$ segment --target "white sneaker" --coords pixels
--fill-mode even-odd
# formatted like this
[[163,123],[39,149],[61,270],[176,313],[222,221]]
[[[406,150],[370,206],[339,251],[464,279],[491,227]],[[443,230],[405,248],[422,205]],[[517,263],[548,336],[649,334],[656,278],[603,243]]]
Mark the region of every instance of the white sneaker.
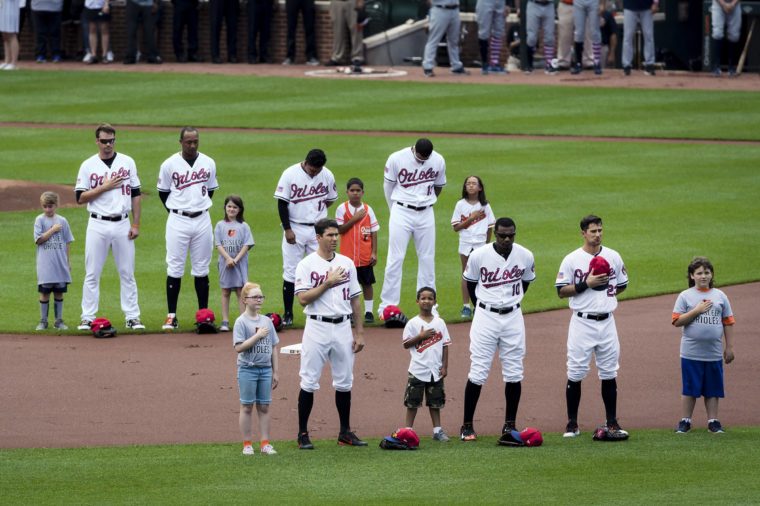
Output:
[[38,331],[48,330],[48,322],[46,321],[40,321],[35,330]]
[[8,63],[1,69],[7,71],[17,70],[18,68],[18,66],[12,63]]
[[162,325],[162,329],[166,331],[171,331],[178,328],[178,321],[175,314],[171,313],[168,314],[164,324]]
[[450,439],[446,433],[442,430],[441,431],[433,434],[432,439],[436,441],[443,442],[448,442],[451,440]]
[[84,319],[83,319],[78,326],[77,329],[81,331],[90,331],[91,329],[91,321]]
[[114,60],[114,56],[113,52],[109,50],[106,54],[104,59],[105,63],[112,63]]
[[226,332],[230,331],[229,322],[227,321],[222,321],[222,323],[219,328],[219,331],[222,332]]
[[[276,451],[271,444],[267,444],[260,449],[261,453],[267,455],[274,455],[278,453]],[[253,451],[252,448],[251,451]]]
[[250,445],[246,445],[243,447],[242,454],[245,455],[254,455],[254,450],[252,446]]
[[6,69],[4,68],[9,64],[4,62],[5,63],[0,64],[0,70]]
[[64,330],[68,330],[68,326],[62,321],[64,320],[56,320],[54,323],[54,327],[55,329]]
[[82,62],[85,63],[91,63],[94,59],[93,55],[89,52],[87,52],[83,58]]
[[143,330],[146,328],[145,327],[141,322],[139,318],[135,318],[133,319],[128,319],[126,323],[126,327],[129,329],[136,330]]

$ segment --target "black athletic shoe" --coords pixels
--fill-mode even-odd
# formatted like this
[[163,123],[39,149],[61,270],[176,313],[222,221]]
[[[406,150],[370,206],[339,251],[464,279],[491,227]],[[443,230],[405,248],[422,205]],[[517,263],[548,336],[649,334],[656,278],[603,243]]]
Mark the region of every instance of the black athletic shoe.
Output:
[[716,419],[714,420],[709,422],[708,425],[708,431],[711,433],[724,433],[724,430],[720,422]]
[[566,426],[565,431],[563,435],[564,438],[573,438],[579,436],[580,432],[578,424],[576,420],[569,420]]
[[573,75],[577,75],[581,73],[582,71],[582,65],[579,63],[575,63],[571,68],[571,74]]
[[313,450],[314,447],[310,440],[308,432],[304,432],[299,434],[297,438],[298,444],[299,449],[306,450]]
[[502,434],[503,434],[516,430],[516,425],[514,421],[509,421],[504,423],[502,430]]
[[291,313],[284,313],[282,320],[282,322],[283,326],[288,327],[293,325],[293,314]]
[[365,314],[364,319],[364,323],[365,323],[369,324],[374,323],[374,316],[372,312],[371,311],[367,311]]
[[460,432],[460,436],[461,440],[466,442],[473,441],[477,441],[477,436],[472,425],[473,424],[466,424],[461,426]]
[[624,75],[626,76],[630,76],[632,70],[630,66],[625,66],[623,70],[624,70]]
[[349,431],[339,434],[338,440],[338,444],[342,446],[367,446],[367,443],[356,436],[354,432]]
[[685,419],[681,419],[678,424],[677,429],[674,431],[677,433],[686,433],[690,431],[691,429],[691,422]]

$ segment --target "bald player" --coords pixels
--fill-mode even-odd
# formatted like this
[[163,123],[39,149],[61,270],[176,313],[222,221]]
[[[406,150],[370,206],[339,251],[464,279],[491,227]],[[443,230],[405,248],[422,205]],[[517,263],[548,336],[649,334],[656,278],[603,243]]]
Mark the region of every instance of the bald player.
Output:
[[463,276],[467,283],[475,310],[470,332],[470,347],[471,363],[465,390],[463,424],[459,434],[463,441],[475,441],[477,437],[473,423],[474,415],[482,387],[487,379],[494,355],[498,351],[505,388],[505,420],[502,430],[502,435],[511,433],[516,427],[516,417],[521,395],[521,382],[523,378],[523,361],[525,354],[525,329],[521,306],[521,301],[530,284],[536,278],[533,253],[515,242],[516,226],[512,218],[504,217],[497,220],[494,228],[495,242],[479,247],[470,254]]
[[[308,433],[308,423],[314,400],[314,392],[318,390],[321,373],[326,362],[330,363],[335,393],[335,402],[341,424],[337,444],[349,446],[368,446],[350,429],[351,392],[353,383],[354,354],[364,349],[363,325],[360,298],[361,289],[353,261],[349,258],[336,252],[339,235],[339,226],[335,220],[321,218],[314,227],[318,248],[299,262],[295,271],[295,292],[306,316],[306,323],[303,336],[300,372],[300,391],[298,401],[298,414],[299,424],[298,445],[300,449],[309,450],[314,448]],[[355,328],[352,334],[352,314]]]
[[283,172],[278,182],[274,196],[278,201],[278,211],[283,231],[282,247],[283,267],[283,301],[284,305],[283,324],[289,327],[293,322],[293,309],[296,266],[303,257],[317,250],[317,241],[314,226],[317,221],[327,217],[327,210],[337,199],[337,189],[335,179],[331,171],[326,166],[326,154],[320,149],[312,149],[307,154],[305,160],[289,167]]
[[[577,419],[581,395],[581,382],[588,374],[592,353],[596,358],[596,365],[601,383],[601,392],[606,414],[606,425],[611,430],[621,431],[616,415],[617,389],[616,380],[620,347],[613,314],[618,304],[616,296],[627,288],[628,276],[621,256],[615,251],[602,245],[602,218],[590,214],[579,222],[584,245],[567,255],[562,261],[555,284],[560,298],[569,298],[569,306],[572,311],[567,340],[567,377],[566,396],[568,420],[564,437],[570,438],[580,435]],[[609,273],[594,274],[589,266],[594,257],[602,257],[609,265]]]
[[446,168],[444,158],[433,149],[433,144],[429,139],[421,138],[414,145],[391,154],[386,163],[384,175],[384,189],[386,200],[390,210],[388,251],[380,304],[377,312],[382,316],[386,305],[399,305],[403,264],[410,238],[414,240],[418,259],[417,291],[424,286],[435,288],[435,217],[432,208],[446,183]]
[[161,199],[169,214],[165,230],[167,273],[166,288],[168,312],[166,320],[162,328],[166,331],[171,331],[179,326],[176,314],[182,278],[188,252],[191,260],[191,275],[193,276],[199,309],[208,308],[209,280],[208,276],[213,248],[213,230],[208,210],[212,205],[212,196],[218,185],[216,175],[216,166],[214,160],[198,151],[199,141],[199,131],[192,127],[185,127],[181,130],[179,140],[181,151],[171,156],[161,164],[157,187]]

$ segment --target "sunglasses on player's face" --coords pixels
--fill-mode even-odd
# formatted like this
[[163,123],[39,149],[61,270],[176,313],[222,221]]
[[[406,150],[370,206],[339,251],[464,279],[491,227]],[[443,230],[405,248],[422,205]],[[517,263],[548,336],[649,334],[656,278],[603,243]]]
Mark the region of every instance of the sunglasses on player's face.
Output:
[[512,239],[514,238],[516,234],[514,233],[497,233],[495,234],[498,238],[502,239],[506,239],[508,238]]
[[109,139],[98,139],[99,143],[105,145],[114,144],[116,139],[115,138],[111,138]]

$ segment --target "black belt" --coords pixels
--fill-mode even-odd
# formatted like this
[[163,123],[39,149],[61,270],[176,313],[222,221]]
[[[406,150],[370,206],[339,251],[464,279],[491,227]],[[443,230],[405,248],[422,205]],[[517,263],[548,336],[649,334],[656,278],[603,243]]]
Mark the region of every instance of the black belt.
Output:
[[399,205],[406,208],[417,211],[422,211],[432,206],[428,206],[418,207],[408,204],[401,202],[395,202]]
[[520,302],[514,306],[506,308],[499,308],[487,307],[483,302],[478,302],[478,306],[491,312],[496,313],[502,315],[510,313],[516,309],[520,308]]
[[459,9],[459,5],[457,4],[455,5],[434,5],[433,7],[445,9],[450,10]]
[[591,320],[599,321],[603,321],[609,318],[611,314],[610,313],[596,314],[577,312],[577,316],[583,318]]
[[552,0],[528,0],[530,1],[537,4],[542,5],[547,5],[553,2],[550,1]]
[[201,211],[190,213],[192,212],[187,212],[185,211],[172,209],[171,212],[179,215],[182,216],[190,218],[195,218],[202,215],[206,211]]
[[118,222],[124,219],[127,219],[129,215],[127,214],[115,216],[108,216],[100,215],[95,213],[91,213],[90,216],[93,218],[99,219],[101,220],[114,222]]
[[350,319],[351,317],[350,315],[346,315],[339,317],[331,318],[333,317],[328,317],[317,315],[308,315],[308,318],[313,320],[325,322],[334,324],[338,324]]
[[315,226],[315,223],[309,223],[299,222],[291,220],[289,221],[292,223],[293,223],[306,226]]

